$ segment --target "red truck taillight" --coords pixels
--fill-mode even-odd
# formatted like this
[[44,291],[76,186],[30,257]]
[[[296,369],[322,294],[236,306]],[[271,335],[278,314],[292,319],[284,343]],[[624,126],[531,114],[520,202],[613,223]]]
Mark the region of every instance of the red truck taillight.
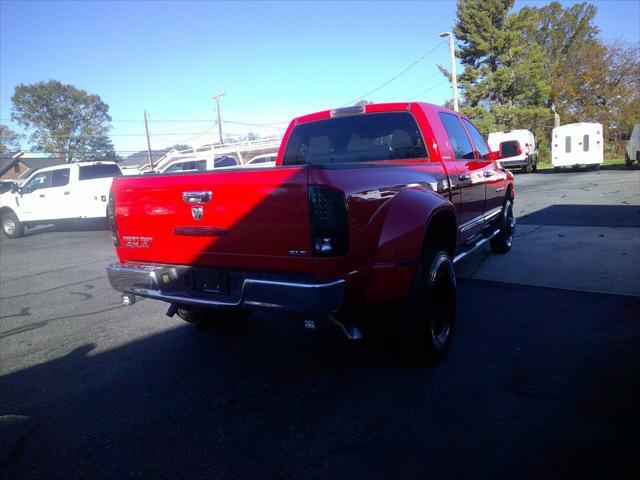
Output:
[[115,211],[115,200],[114,193],[110,191],[107,209],[107,216],[111,233],[113,243],[116,247],[120,245],[120,241],[117,226]]
[[323,187],[309,186],[309,211],[311,238],[313,253],[317,256],[338,256],[347,254],[349,247],[348,218],[346,200],[343,192]]

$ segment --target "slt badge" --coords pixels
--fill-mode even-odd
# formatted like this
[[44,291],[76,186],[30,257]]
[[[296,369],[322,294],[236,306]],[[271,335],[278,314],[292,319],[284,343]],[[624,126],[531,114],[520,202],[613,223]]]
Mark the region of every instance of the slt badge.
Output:
[[203,216],[203,206],[192,206],[191,210],[193,218],[197,221],[201,220]]

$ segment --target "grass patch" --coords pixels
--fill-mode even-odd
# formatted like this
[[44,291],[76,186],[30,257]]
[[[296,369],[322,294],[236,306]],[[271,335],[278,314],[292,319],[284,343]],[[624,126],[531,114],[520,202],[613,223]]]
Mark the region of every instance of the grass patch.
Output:
[[[613,157],[608,157],[610,158],[605,157],[604,160],[603,165],[610,166],[625,166],[625,160],[623,156],[617,156]],[[537,165],[539,169],[549,169],[554,167],[550,162],[545,161],[544,163],[539,161]]]

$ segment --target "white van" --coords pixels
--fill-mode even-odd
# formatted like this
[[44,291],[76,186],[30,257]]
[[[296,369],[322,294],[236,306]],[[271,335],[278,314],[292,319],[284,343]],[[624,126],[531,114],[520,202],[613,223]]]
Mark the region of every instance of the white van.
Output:
[[78,219],[105,218],[109,193],[113,177],[122,175],[119,166],[113,162],[84,162],[60,165],[39,169],[27,178],[21,187],[14,183],[10,191],[0,194],[0,214],[2,231],[7,237],[14,238],[22,236],[26,227],[42,224],[52,224],[65,220]]
[[636,167],[640,167],[640,124],[636,124],[633,129],[626,147],[625,156],[625,160],[627,167],[631,168],[635,159],[636,163]]
[[488,135],[488,142],[492,151],[501,151],[501,157],[509,157],[508,160],[499,160],[500,166],[509,169],[520,168],[523,173],[535,172],[537,169],[537,153],[534,135],[531,131],[524,129],[512,130],[493,132]]
[[552,132],[552,165],[556,171],[563,167],[575,167],[584,166],[594,169],[598,169],[603,162],[604,153],[603,144],[603,132],[602,125],[598,123],[576,123],[561,126],[554,128]]

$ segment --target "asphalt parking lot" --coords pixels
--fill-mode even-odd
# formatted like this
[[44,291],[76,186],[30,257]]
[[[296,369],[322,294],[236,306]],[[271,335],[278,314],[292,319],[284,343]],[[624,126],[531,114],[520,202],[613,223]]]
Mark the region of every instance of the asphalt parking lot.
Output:
[[638,454],[640,418],[640,171],[607,170],[598,172],[517,175],[516,206],[519,228],[512,252],[498,257],[483,249],[459,265],[459,310],[456,337],[444,362],[432,367],[416,366],[385,342],[349,342],[331,325],[320,324],[315,332],[304,331],[302,322],[292,317],[255,312],[244,329],[202,332],[164,315],[165,305],[144,299],[126,308],[105,280],[104,265],[114,258],[108,231],[97,230],[55,231],[44,227],[19,240],[0,239],[0,469],[3,478],[367,478],[635,478],[640,468]]

